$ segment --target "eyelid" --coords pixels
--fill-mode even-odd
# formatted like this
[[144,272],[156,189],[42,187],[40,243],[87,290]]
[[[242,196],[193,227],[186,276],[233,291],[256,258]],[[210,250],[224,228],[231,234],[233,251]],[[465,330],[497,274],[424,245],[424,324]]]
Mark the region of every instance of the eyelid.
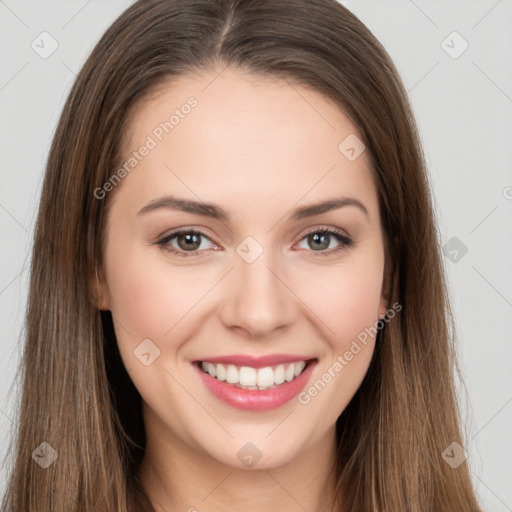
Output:
[[321,232],[327,232],[334,233],[347,238],[352,238],[346,231],[336,227],[328,225],[318,225],[311,228],[307,228],[300,236],[300,241],[306,236],[312,233]]

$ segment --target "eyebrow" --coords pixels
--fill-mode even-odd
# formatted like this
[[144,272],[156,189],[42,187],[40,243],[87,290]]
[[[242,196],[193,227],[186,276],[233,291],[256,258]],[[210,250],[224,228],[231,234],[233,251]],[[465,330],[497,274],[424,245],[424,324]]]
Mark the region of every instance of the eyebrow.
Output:
[[[222,221],[229,222],[231,218],[229,213],[216,204],[178,198],[173,196],[164,196],[151,201],[142,208],[137,214],[138,217],[160,209],[171,209],[193,214],[209,217]],[[369,212],[363,203],[356,198],[348,197],[340,197],[297,208],[293,213],[291,217],[292,222],[324,213],[336,209],[347,206],[354,206],[361,210],[369,220]]]

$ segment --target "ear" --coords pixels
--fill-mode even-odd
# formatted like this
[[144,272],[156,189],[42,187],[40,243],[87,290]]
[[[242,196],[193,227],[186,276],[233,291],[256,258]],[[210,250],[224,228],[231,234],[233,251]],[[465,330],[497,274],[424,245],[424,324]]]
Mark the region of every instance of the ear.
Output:
[[108,292],[108,289],[102,265],[101,267],[96,267],[94,273],[90,277],[90,287],[95,306],[100,310],[110,310],[110,300]]
[[[390,306],[389,306],[393,289],[392,282],[392,267],[393,267],[389,250],[385,250],[385,262],[384,266],[382,287],[381,294],[381,298],[379,306],[379,319],[383,318]],[[396,236],[393,240],[393,243],[396,242]]]

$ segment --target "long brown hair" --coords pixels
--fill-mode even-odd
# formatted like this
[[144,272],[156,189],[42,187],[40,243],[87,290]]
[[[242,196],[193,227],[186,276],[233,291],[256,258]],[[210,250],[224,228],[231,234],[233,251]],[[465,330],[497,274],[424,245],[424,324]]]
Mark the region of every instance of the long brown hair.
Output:
[[[339,104],[357,127],[369,153],[378,190],[381,217],[392,271],[390,302],[402,304],[401,312],[380,330],[372,363],[360,388],[337,422],[339,459],[337,493],[344,512],[427,511],[479,512],[466,462],[454,469],[442,459],[442,453],[453,441],[463,446],[454,383],[456,369],[454,324],[447,293],[431,193],[418,133],[406,92],[391,59],[370,31],[349,11],[334,0],[139,0],[126,10],[104,34],[79,73],[62,112],[48,158],[34,240],[26,321],[26,338],[20,371],[22,392],[13,447],[13,464],[3,507],[17,512],[54,511],[61,512],[134,511],[153,510],[136,475],[146,446],[140,396],[127,375],[118,352],[110,313],[98,311],[90,284],[96,268],[101,268],[104,229],[109,197],[99,201],[94,194],[122,164],[121,143],[133,106],[157,87],[187,72],[233,68],[314,88]],[[50,457],[53,449],[59,458],[45,469],[35,462],[34,449]]]

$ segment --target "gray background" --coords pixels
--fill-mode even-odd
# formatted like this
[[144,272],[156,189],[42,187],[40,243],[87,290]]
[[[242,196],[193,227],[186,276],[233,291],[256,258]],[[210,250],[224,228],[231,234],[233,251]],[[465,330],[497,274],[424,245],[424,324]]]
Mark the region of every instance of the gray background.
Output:
[[[423,0],[354,0],[342,2],[364,21],[388,50],[405,82],[419,125],[434,190],[439,223],[458,328],[460,353],[464,379],[461,401],[468,432],[466,444],[472,474],[483,508],[491,512],[512,511],[512,346],[510,332],[512,309],[512,0],[435,1]],[[0,352],[0,458],[6,455],[17,388],[11,388],[21,350],[21,333],[27,289],[29,254],[42,177],[49,146],[65,98],[80,67],[102,33],[132,1],[68,0],[0,0],[0,216],[1,238],[0,269],[0,321],[2,326]],[[41,37],[45,37],[45,50],[51,49],[49,36],[39,36],[45,30],[59,43],[56,51],[44,60],[31,46],[33,41],[41,47]],[[0,470],[0,495],[5,489],[6,467]]]

